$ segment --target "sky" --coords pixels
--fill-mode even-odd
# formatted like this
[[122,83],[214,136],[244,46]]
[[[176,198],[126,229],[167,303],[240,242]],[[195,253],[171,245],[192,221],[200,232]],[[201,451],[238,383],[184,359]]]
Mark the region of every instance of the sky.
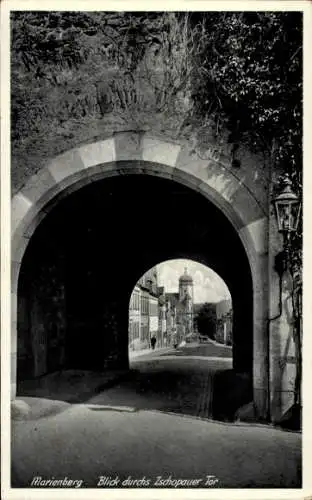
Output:
[[207,267],[194,261],[183,259],[178,259],[174,260],[170,260],[157,265],[158,277],[158,286],[164,286],[166,292],[178,292],[178,286],[179,278],[184,272],[185,267],[187,267],[188,274],[192,276],[194,284],[194,303],[215,302],[225,299],[231,299],[230,293],[224,281],[214,271]]

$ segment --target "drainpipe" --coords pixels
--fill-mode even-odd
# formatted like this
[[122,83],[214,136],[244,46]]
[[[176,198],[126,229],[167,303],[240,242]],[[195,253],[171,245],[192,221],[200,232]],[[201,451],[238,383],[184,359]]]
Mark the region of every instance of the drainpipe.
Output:
[[267,323],[267,350],[268,354],[267,369],[268,373],[267,374],[267,413],[266,420],[271,423],[271,402],[270,398],[271,392],[271,386],[270,377],[271,373],[270,350],[270,329],[271,323],[277,320],[281,317],[282,313],[282,279],[284,270],[279,269],[276,265],[275,269],[279,275],[279,303],[278,307],[279,309],[277,314],[273,318],[268,318]]

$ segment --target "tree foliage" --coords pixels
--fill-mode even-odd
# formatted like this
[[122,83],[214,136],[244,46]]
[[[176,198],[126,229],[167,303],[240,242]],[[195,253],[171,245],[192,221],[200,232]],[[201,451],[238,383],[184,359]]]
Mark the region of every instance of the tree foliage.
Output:
[[196,315],[194,319],[195,324],[199,333],[205,335],[207,335],[214,340],[216,331],[216,311],[214,306],[208,303],[204,303],[199,310]]
[[[32,122],[32,115],[42,114],[40,107],[48,88],[58,87],[60,96],[66,92],[72,95],[76,104],[89,96],[91,85],[107,81],[108,75],[117,70],[128,77],[127,86],[138,68],[157,93],[162,89],[166,95],[158,96],[158,102],[164,103],[179,92],[191,95],[186,118],[197,116],[203,123],[215,121],[215,134],[221,136],[224,131],[229,132],[228,139],[233,146],[233,157],[240,142],[245,141],[251,147],[269,152],[275,165],[291,173],[297,186],[301,187],[302,135],[302,17],[300,13],[288,12],[209,12],[203,13],[125,12],[48,12],[23,11],[12,13],[12,99],[13,133],[18,134],[18,125],[22,125],[22,132],[26,134],[27,120]],[[151,78],[146,66],[151,57],[162,74],[161,80]],[[22,124],[23,107],[27,113]]]
[[[282,174],[287,172],[292,180],[295,191],[302,198],[302,136],[303,130],[302,117],[303,113],[302,106],[303,87],[302,80],[302,14],[298,12],[229,12],[219,13],[192,14],[190,21],[192,29],[194,70],[192,74],[192,95],[194,103],[193,113],[203,121],[214,122],[217,136],[221,137],[227,132],[227,139],[232,145],[232,167],[240,167],[237,154],[240,144],[245,143],[250,149],[263,152],[268,158],[273,169]],[[297,268],[301,268],[302,238],[302,220],[301,218],[298,232],[292,240],[292,261]]]
[[274,164],[291,173],[297,186],[301,186],[302,138],[302,19],[300,13],[266,12],[208,13],[190,20],[194,26],[194,38],[196,49],[194,56],[196,62],[192,89],[196,113],[209,119],[213,116],[219,127],[224,127],[230,132],[229,141],[233,143],[234,149],[242,141],[247,142],[249,146],[258,149],[265,149],[270,155]]

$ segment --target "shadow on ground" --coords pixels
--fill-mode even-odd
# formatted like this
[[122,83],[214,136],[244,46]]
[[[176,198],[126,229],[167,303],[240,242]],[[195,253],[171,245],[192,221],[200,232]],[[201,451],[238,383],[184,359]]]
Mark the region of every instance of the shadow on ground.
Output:
[[[149,363],[144,371],[133,369],[126,372],[116,372],[108,374],[75,371],[57,372],[37,380],[25,381],[18,387],[18,400],[26,402],[30,407],[30,411],[23,412],[30,419],[54,414],[67,408],[66,404],[80,404],[89,402],[91,398],[95,398],[93,405],[104,406],[101,396],[97,400],[96,396],[108,389],[113,387],[117,389],[113,395],[113,406],[121,408],[126,406],[138,410],[154,410],[223,421],[234,421],[237,408],[252,400],[252,387],[251,380],[245,374],[235,374],[233,370],[221,370],[205,374],[200,369],[195,369],[190,372],[177,372],[167,369],[157,370],[157,360]],[[12,414],[13,419],[19,420],[19,407],[14,408]]]
[[100,372],[96,372],[80,370],[62,370],[36,378],[20,381],[17,386],[17,397],[22,398],[26,396],[29,397],[45,398],[46,399],[63,401],[69,403],[82,403],[88,400],[92,396],[112,387],[126,380],[131,380],[135,374],[134,370],[127,370]]

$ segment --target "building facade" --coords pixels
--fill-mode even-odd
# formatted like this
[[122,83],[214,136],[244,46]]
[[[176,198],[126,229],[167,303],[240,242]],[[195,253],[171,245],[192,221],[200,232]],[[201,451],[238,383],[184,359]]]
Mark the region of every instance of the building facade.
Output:
[[158,346],[164,347],[168,345],[167,319],[166,318],[166,305],[165,288],[163,287],[159,287],[159,293],[158,308],[159,318],[158,341]]
[[179,279],[179,291],[176,293],[166,293],[167,332],[169,343],[173,345],[178,344],[184,340],[189,335],[193,333],[193,319],[194,314],[193,310],[194,302],[194,290],[192,277],[187,273],[187,269],[185,267],[185,272]]
[[193,280],[191,276],[187,272],[187,268],[185,268],[184,274],[180,277],[179,282],[179,294],[178,313],[178,317],[177,319],[181,329],[181,335],[184,337],[193,333],[193,315],[194,293]]
[[165,293],[166,307],[166,323],[167,341],[168,345],[173,345],[177,336],[177,326],[176,299],[175,294]]
[[159,310],[158,299],[157,295],[156,297],[150,294],[149,299],[149,332],[150,338],[155,337],[158,341],[159,333]]
[[157,272],[157,268],[155,267],[144,274],[135,287],[130,298],[129,309],[129,347],[130,351],[135,351],[149,348],[151,337],[155,336],[157,340],[157,345],[162,344],[159,332],[159,292]]
[[130,351],[140,350],[145,349],[150,347],[150,341],[152,337],[156,337],[156,347],[161,347],[173,345],[180,343],[189,335],[193,333],[193,323],[194,315],[193,310],[194,298],[193,281],[192,277],[188,274],[186,268],[184,273],[179,279],[179,291],[176,293],[165,293],[165,287],[158,287],[157,267],[153,267],[139,281],[136,285],[132,293],[129,306],[129,347]]
[[232,345],[232,329],[233,317],[232,304],[231,300],[222,300],[216,304],[216,321],[217,321],[215,338],[219,342],[226,345]]
[[134,348],[140,342],[141,336],[141,301],[142,303],[141,295],[141,291],[140,287],[136,285],[131,296],[129,307],[129,345]]

